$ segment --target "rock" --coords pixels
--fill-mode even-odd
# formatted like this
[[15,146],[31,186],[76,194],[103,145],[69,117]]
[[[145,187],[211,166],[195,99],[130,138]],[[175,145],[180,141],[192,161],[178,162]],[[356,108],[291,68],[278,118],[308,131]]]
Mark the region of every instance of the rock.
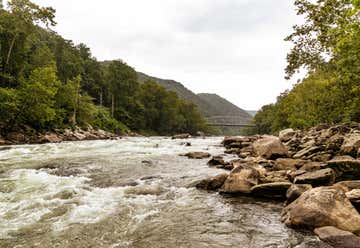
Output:
[[26,143],[27,141],[27,140],[24,134],[19,132],[12,132],[7,135],[7,139],[11,141],[12,142],[20,144],[21,143]]
[[86,135],[77,131],[73,133],[73,135],[76,139],[80,141],[85,140],[86,140]]
[[191,145],[191,143],[189,142],[181,142],[180,145],[188,147],[192,146]]
[[288,176],[287,175],[287,171],[285,170],[281,170],[283,171],[274,171],[266,172],[265,177],[263,177],[260,179],[262,183],[267,183],[284,182],[289,182]]
[[62,141],[62,140],[57,134],[53,132],[48,132],[50,133],[47,133],[41,137],[40,138],[40,142],[43,143],[58,143]]
[[225,137],[221,144],[225,146],[226,147],[231,144],[233,143],[237,143],[248,142],[250,141],[249,138],[245,137],[232,137],[226,136],[228,137]]
[[253,145],[254,150],[258,155],[263,157],[267,159],[275,159],[281,157],[288,157],[288,150],[281,142],[278,137],[272,136],[264,136],[264,137],[254,142]]
[[127,188],[125,191],[126,194],[146,195],[159,195],[165,192],[165,190],[159,186],[157,185],[140,185],[142,186],[138,186]]
[[191,138],[191,135],[189,133],[185,133],[183,134],[179,134],[172,136],[172,139],[184,139]]
[[341,230],[333,226],[326,226],[324,227],[316,228],[314,231],[316,235],[318,235],[321,240],[337,248],[353,248],[360,247],[360,237],[357,236],[352,233],[347,231]]
[[356,160],[351,159],[347,159],[343,160],[332,160],[327,162],[327,166],[335,171],[336,175],[337,180],[354,180],[359,179],[360,175],[360,159]]
[[232,149],[228,149],[224,152],[227,154],[235,154],[240,153],[240,149],[236,148],[230,148]]
[[344,136],[339,134],[337,134],[333,136],[329,138],[329,139],[326,143],[326,150],[328,151],[332,151],[334,153],[338,152],[344,141]]
[[298,169],[304,165],[307,161],[299,159],[285,158],[278,158],[275,162],[274,166],[274,170],[294,170]]
[[208,166],[212,167],[219,166],[225,166],[227,164],[224,160],[222,156],[213,156],[211,160],[209,162],[208,160],[208,164],[207,162]]
[[335,184],[334,186],[335,188],[335,186],[340,188],[344,191],[346,192],[350,191],[354,189],[360,189],[360,180],[353,180],[351,181],[342,181]]
[[297,133],[291,128],[287,129],[286,129],[279,132],[279,138],[282,142],[286,142],[292,139],[292,137]]
[[354,157],[356,157],[358,152],[360,148],[360,133],[353,133],[346,136],[346,137],[341,147],[341,153],[344,154],[350,155]]
[[258,197],[273,198],[285,199],[287,190],[289,189],[292,184],[289,182],[275,182],[273,183],[260,184],[251,188],[251,194]]
[[320,153],[322,154],[318,154],[316,155],[311,158],[313,161],[320,162],[324,162],[329,161],[332,157],[332,155],[328,153]]
[[350,191],[345,193],[347,198],[348,198],[353,205],[358,209],[360,208],[360,189],[354,189]]
[[292,185],[288,190],[286,193],[287,203],[288,204],[292,203],[294,201],[298,198],[305,192],[310,189],[312,189],[312,186],[309,184],[292,184]]
[[228,174],[227,173],[223,173],[208,179],[201,180],[197,185],[196,183],[196,188],[198,188],[208,190],[216,190],[220,188],[221,188],[225,181],[228,176]]
[[321,148],[317,146],[308,146],[310,147],[306,147],[298,152],[292,157],[296,159],[305,158],[307,156],[308,156],[321,150]]
[[209,153],[205,152],[188,152],[190,153],[186,153],[184,156],[188,157],[190,159],[200,159],[209,158],[211,155]]
[[3,145],[7,144],[6,143],[5,139],[1,138],[0,139],[0,146]]
[[234,168],[229,175],[221,188],[220,192],[225,193],[229,193],[234,194],[239,193],[248,194],[251,192],[251,188],[256,185],[257,185],[260,177],[260,173],[255,169],[247,165],[243,164]]
[[309,161],[305,163],[300,169],[300,170],[304,170],[310,172],[323,169],[326,168],[326,164],[324,163]]
[[294,183],[297,184],[310,184],[315,187],[320,186],[325,186],[334,184],[335,180],[335,173],[332,169],[328,168],[327,169],[317,170],[319,171],[308,172],[303,174],[296,177],[295,176]]
[[295,228],[306,228],[312,230],[317,227],[332,226],[348,231],[360,234],[360,215],[347,198],[343,191],[334,187],[317,187],[309,190],[303,193],[299,198],[283,209],[282,214],[282,221],[288,226]]

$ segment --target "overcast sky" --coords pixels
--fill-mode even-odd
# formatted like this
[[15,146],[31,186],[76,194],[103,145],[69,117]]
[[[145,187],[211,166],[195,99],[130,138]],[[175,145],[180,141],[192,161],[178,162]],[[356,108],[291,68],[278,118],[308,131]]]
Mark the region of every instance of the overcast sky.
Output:
[[32,0],[43,6],[53,6],[56,10],[56,20],[58,24],[54,29],[64,37],[78,43],[82,42],[88,45],[99,60],[122,59],[137,70],[153,76],[179,81],[191,90],[197,93],[203,92],[219,94],[244,109],[257,110],[263,105],[274,102],[277,95],[286,89],[290,88],[296,79],[287,82],[284,78],[285,57],[290,45],[283,41],[284,37],[291,32],[291,27],[299,20],[295,13],[292,0],[104,0],[100,1],[78,0],[74,1],[52,0]]

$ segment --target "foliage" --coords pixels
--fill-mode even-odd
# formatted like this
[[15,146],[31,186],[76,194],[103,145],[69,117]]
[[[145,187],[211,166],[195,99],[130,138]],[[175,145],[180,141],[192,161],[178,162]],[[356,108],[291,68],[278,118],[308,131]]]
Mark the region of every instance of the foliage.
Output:
[[321,123],[360,122],[360,15],[358,1],[334,0],[320,0],[316,2],[303,0],[298,0],[294,3],[298,8],[298,13],[306,16],[306,23],[300,26],[295,26],[295,32],[286,39],[295,44],[288,56],[288,66],[286,70],[288,77],[292,76],[294,72],[302,66],[309,69],[308,75],[300,82],[296,84],[290,92],[286,92],[278,98],[275,104],[264,106],[254,119],[260,133],[274,133],[284,128],[290,127],[297,128],[306,128]]
[[102,63],[92,56],[90,49],[84,44],[74,45],[72,41],[64,39],[48,28],[55,25],[55,10],[50,7],[41,7],[27,0],[10,0],[6,9],[0,9],[0,124],[3,134],[17,127],[26,125],[39,130],[80,126],[85,127],[89,125],[115,132],[121,132],[128,131],[128,127],[135,131],[143,131],[156,134],[169,134],[177,132],[189,132],[193,133],[206,130],[205,122],[194,105],[185,102],[179,99],[175,93],[167,91],[159,85],[153,83],[139,84],[136,71],[121,60]]

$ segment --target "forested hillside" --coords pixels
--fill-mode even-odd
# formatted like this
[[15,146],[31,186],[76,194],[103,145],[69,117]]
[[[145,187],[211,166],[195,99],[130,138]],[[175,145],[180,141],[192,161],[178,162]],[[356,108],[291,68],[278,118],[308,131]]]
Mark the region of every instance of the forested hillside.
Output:
[[300,128],[307,128],[322,123],[360,122],[360,2],[356,0],[351,1],[345,0],[320,0],[315,2],[307,0],[299,0],[295,2],[298,14],[305,17],[306,23],[294,26],[294,32],[285,39],[293,43],[293,47],[287,57],[288,65],[286,69],[286,75],[289,80],[298,70],[307,70],[308,74],[304,79],[294,85],[293,89],[285,92],[279,96],[276,103],[264,106],[258,113],[255,118],[258,133],[273,133],[287,127]]
[[129,129],[140,132],[156,134],[168,134],[182,132],[194,133],[198,131],[206,131],[205,122],[195,105],[187,102],[177,97],[176,93],[168,91],[163,87],[149,80],[141,84],[138,81],[138,75],[136,71],[121,60],[116,60],[101,64],[91,53],[90,49],[84,44],[75,45],[71,40],[66,40],[50,29],[55,25],[55,10],[50,7],[41,7],[27,0],[11,0],[5,9],[1,7],[0,12],[0,129],[3,136],[15,129],[49,130],[79,126],[85,128],[89,125],[95,128],[99,128],[114,132],[123,132]]

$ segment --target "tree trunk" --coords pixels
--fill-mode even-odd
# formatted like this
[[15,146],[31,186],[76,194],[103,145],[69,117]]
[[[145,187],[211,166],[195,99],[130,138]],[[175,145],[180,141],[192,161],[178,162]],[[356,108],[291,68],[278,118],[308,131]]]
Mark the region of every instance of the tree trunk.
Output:
[[102,108],[103,104],[103,91],[101,88],[100,95],[100,105]]
[[15,34],[11,42],[7,56],[5,64],[5,68],[6,68],[10,61],[10,59],[13,48],[14,47],[17,35],[18,34]]
[[111,112],[111,116],[114,117],[114,94],[112,94],[112,101]]

